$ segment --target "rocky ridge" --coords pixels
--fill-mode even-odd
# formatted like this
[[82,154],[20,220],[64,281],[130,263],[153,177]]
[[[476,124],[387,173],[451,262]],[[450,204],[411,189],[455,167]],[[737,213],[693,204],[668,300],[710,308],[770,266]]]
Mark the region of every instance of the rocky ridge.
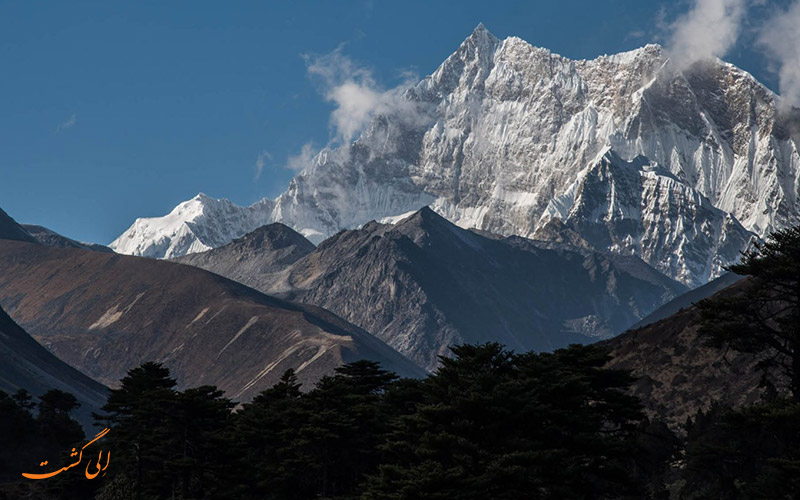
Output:
[[546,245],[519,237],[505,237],[461,229],[425,207],[393,225],[370,222],[360,229],[343,231],[330,238],[291,264],[275,265],[276,247],[311,249],[310,243],[302,244],[302,236],[282,237],[281,242],[263,242],[264,233],[284,235],[292,230],[285,226],[278,232],[274,224],[217,249],[176,259],[237,280],[264,292],[326,308],[370,332],[427,370],[435,370],[440,355],[447,355],[452,344],[498,341],[517,351],[548,350],[617,334],[669,299],[683,293],[686,288],[662,275],[636,257],[616,255],[561,245]]

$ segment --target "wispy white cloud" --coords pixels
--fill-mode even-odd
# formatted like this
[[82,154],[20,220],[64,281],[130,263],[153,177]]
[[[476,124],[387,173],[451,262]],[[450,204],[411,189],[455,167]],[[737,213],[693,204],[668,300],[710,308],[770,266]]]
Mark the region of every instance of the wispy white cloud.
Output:
[[74,112],[68,119],[58,125],[55,132],[60,132],[69,129],[73,127],[77,124],[77,116]]
[[658,10],[656,16],[655,23],[656,29],[658,33],[659,38],[662,38],[664,34],[669,32],[671,29],[670,23],[667,22],[667,9],[665,5],[661,5]]
[[255,164],[255,169],[254,180],[258,180],[262,173],[268,162],[272,161],[272,156],[269,152],[265,150],[260,153],[257,158]]
[[294,171],[300,171],[310,165],[317,152],[312,143],[308,142],[302,146],[301,150],[298,154],[289,156],[286,163],[285,168]]
[[634,30],[630,32],[625,36],[625,40],[639,40],[644,38],[646,34],[643,30]]
[[418,79],[416,75],[404,74],[402,83],[395,87],[386,89],[379,85],[370,69],[357,64],[343,53],[343,44],[329,54],[319,56],[304,55],[308,74],[322,83],[322,93],[325,99],[335,105],[330,120],[334,141],[343,144],[351,142],[369,123],[376,115],[391,114],[402,120],[420,120],[420,112],[414,103],[403,96],[404,92]]
[[723,57],[734,46],[740,33],[743,19],[747,9],[747,0],[695,0],[690,10],[671,24],[671,35],[668,40],[667,51],[674,64],[681,70],[696,61],[716,57]]
[[785,10],[779,9],[762,24],[758,32],[758,43],[772,63],[773,69],[778,74],[779,88],[783,105],[800,107],[800,0],[796,0]]

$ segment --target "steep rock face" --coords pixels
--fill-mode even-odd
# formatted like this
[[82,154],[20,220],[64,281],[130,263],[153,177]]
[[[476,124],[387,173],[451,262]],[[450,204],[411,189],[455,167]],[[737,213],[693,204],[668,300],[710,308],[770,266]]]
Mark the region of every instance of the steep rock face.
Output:
[[699,286],[722,273],[724,266],[738,262],[741,250],[747,248],[758,237],[744,228],[733,216],[714,207],[709,200],[679,180],[671,173],[640,156],[627,163],[609,149],[594,165],[580,173],[577,180],[562,195],[549,202],[540,222],[540,228],[555,218],[561,221],[562,228],[578,234],[593,248],[629,255],[637,255],[654,265],[658,270],[691,286]]
[[85,428],[90,430],[93,423],[92,412],[98,412],[100,407],[106,402],[107,388],[60,360],[37,342],[9,317],[4,310],[0,309],[0,390],[13,395],[18,389],[24,389],[37,398],[52,388],[71,393],[76,397],[81,406],[76,410],[75,415]]
[[[461,227],[473,227],[504,235],[532,236],[539,230],[543,215],[553,198],[567,194],[582,172],[610,147],[625,162],[642,155],[671,175],[675,182],[707,199],[710,205],[730,215],[729,226],[737,219],[743,227],[763,237],[768,231],[800,222],[800,112],[781,112],[777,97],[742,70],[721,61],[702,61],[681,72],[674,69],[657,45],[592,60],[573,61],[512,37],[500,41],[480,25],[437,70],[406,92],[403,102],[377,117],[354,143],[321,152],[290,184],[287,190],[273,202],[263,201],[264,219],[286,223],[316,243],[344,228],[358,227],[370,220],[396,216],[427,205]],[[200,249],[189,244],[173,246],[171,242],[187,235],[158,240],[141,231],[141,219],[112,245],[117,251],[162,257]],[[668,268],[672,277],[691,285],[705,281],[710,262],[726,262],[715,245],[709,245],[698,255],[683,255],[686,265]],[[653,240],[677,241],[679,228],[663,228],[669,234],[648,235]],[[657,254],[643,252],[653,244],[644,241],[638,256],[657,267]],[[641,199],[642,192],[625,193],[629,199]],[[683,228],[679,230],[703,234],[703,228]]]
[[[250,235],[225,247],[179,259],[230,277],[234,277],[259,290],[323,307],[366,329],[426,369],[434,370],[440,355],[447,355],[452,344],[497,341],[519,351],[549,350],[618,333],[668,299],[685,291],[684,287],[662,275],[636,257],[612,255],[560,246],[550,250],[524,238],[481,234],[459,228],[426,207],[394,225],[371,222],[359,230],[342,231],[319,245],[315,250],[286,268],[272,264],[273,253],[249,246]],[[251,270],[242,274],[238,268]]]
[[10,241],[0,241],[0,303],[40,342],[60,358],[109,386],[115,386],[128,370],[146,361],[161,361],[169,367],[181,386],[217,385],[236,401],[245,401],[277,381],[286,368],[294,368],[304,384],[310,384],[342,363],[364,358],[374,360],[404,376],[419,376],[422,370],[368,333],[317,307],[293,303],[267,296],[245,286],[196,268],[170,262],[74,249],[61,249]]

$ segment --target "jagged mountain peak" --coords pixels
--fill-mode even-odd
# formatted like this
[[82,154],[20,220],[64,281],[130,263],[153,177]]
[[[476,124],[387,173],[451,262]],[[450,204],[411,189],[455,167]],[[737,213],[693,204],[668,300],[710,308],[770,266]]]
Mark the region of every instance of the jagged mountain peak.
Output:
[[216,201],[218,200],[202,192],[200,192],[192,199],[204,202],[211,202]]
[[660,44],[651,43],[634,49],[614,54],[605,54],[594,60],[582,60],[579,62],[590,63],[593,61],[603,62],[607,62],[620,65],[630,65],[642,61],[653,61],[662,65],[666,62],[666,56],[664,48]]
[[[562,195],[553,199],[540,220],[539,226],[548,228],[547,236],[552,237],[553,226],[548,224],[551,220],[559,219],[562,231],[583,236],[593,248],[628,255],[640,255],[662,272],[690,286],[698,286],[719,275],[725,266],[737,262],[742,249],[747,249],[757,236],[744,228],[734,216],[713,206],[707,198],[684,183],[673,173],[641,155],[627,162],[610,148],[589,168],[581,172],[573,185]],[[697,255],[706,255],[704,259],[690,258]]]
[[473,30],[472,34],[481,33],[485,32],[490,34],[488,29],[487,29],[482,21],[479,21],[475,28]]
[[176,208],[183,206],[183,207],[194,206],[202,207],[204,206],[229,202],[229,200],[222,198],[215,198],[206,194],[202,192],[200,192],[190,199],[178,205]]
[[273,204],[270,200],[264,199],[247,207],[241,207],[224,198],[217,199],[200,192],[191,199],[179,204],[168,214],[161,217],[137,219],[128,231],[112,242],[109,247],[119,253],[159,258],[170,258],[203,251],[222,246],[260,226],[273,222],[271,215]]
[[455,242],[460,246],[466,243],[468,247],[476,249],[480,247],[480,239],[470,231],[458,227],[427,206],[422,208],[410,216],[398,222],[387,230],[402,234],[408,237],[417,245],[435,244],[437,242],[442,242],[446,245],[450,245]]
[[462,47],[468,43],[474,44],[478,49],[494,45],[500,40],[492,34],[485,26],[482,22],[479,22],[472,32],[461,45]]
[[438,214],[428,206],[424,206],[409,216],[396,223],[394,228],[411,227],[427,229],[437,226],[452,225],[445,218]]
[[494,54],[502,42],[489,32],[483,25],[479,24],[475,29],[445,61],[428,77],[416,88],[424,94],[434,89],[440,90],[441,95],[451,92],[457,87],[467,85],[471,87],[480,87],[491,72]]
[[[263,216],[233,238],[268,222],[281,221],[317,243],[341,230],[405,214],[427,206],[458,226],[529,238],[542,233],[553,200],[571,198],[589,169],[595,169],[594,182],[613,182],[620,189],[618,176],[597,176],[596,159],[610,148],[625,162],[635,162],[642,155],[661,170],[637,173],[627,187],[652,191],[624,193],[625,199],[654,204],[656,187],[673,208],[689,213],[700,195],[703,207],[712,207],[727,215],[720,219],[712,209],[699,214],[726,221],[725,228],[740,225],[762,237],[777,228],[800,224],[800,112],[781,111],[774,96],[748,74],[729,64],[710,60],[676,73],[669,68],[664,50],[656,45],[589,60],[571,60],[513,37],[500,41],[480,25],[433,73],[403,94],[400,104],[379,115],[354,142],[321,151],[274,202],[265,199],[259,209]],[[189,231],[153,235],[135,225],[122,237],[135,240],[125,252],[164,257],[215,246],[198,232],[213,219],[223,221],[226,216],[209,215],[201,220],[187,220]],[[653,249],[688,232],[693,234],[724,225],[687,217],[682,227],[664,224],[657,233],[648,233],[638,244],[611,247],[631,251],[656,267]],[[716,245],[708,245],[682,257],[693,262],[685,276],[669,276],[695,284],[709,278],[694,271],[727,261]],[[622,240],[639,241],[638,228],[648,221],[617,225]],[[652,213],[655,207],[630,205],[634,213]],[[581,239],[592,240],[595,236],[578,234]],[[214,229],[221,242],[225,232]],[[609,222],[621,214],[611,211]]]

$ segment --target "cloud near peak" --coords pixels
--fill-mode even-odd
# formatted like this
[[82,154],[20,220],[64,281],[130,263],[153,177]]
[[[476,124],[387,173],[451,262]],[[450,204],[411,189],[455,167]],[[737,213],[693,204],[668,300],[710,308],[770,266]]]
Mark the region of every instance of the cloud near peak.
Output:
[[254,180],[258,180],[262,174],[264,169],[268,163],[272,161],[272,155],[268,151],[264,150],[258,156],[255,163],[255,169]]
[[735,44],[740,33],[742,21],[747,10],[747,0],[695,0],[691,9],[671,24],[672,32],[667,44],[667,51],[674,64],[680,69],[684,69],[695,61],[717,57],[724,57]]
[[307,142],[302,147],[299,153],[289,156],[286,163],[285,168],[297,172],[301,171],[312,163],[313,159],[316,155],[317,151],[311,142]]
[[321,91],[325,100],[334,104],[335,108],[331,114],[330,121],[333,136],[331,141],[338,144],[346,144],[354,140],[376,116],[383,114],[392,114],[414,119],[418,113],[415,104],[403,97],[404,92],[418,80],[417,76],[406,73],[402,82],[397,86],[387,89],[378,84],[371,70],[357,64],[343,53],[343,47],[341,44],[336,50],[321,56],[304,55],[309,76],[321,82],[322,86]]
[[783,106],[791,106],[800,107],[800,0],[796,0],[786,9],[777,9],[761,26],[758,32],[757,42],[771,62],[772,68],[778,75],[780,96],[781,94]]
[[769,69],[778,76],[782,107],[800,107],[800,0],[793,0],[787,7],[773,6],[771,15],[754,23],[750,19],[750,27],[745,31],[744,26],[748,24],[748,17],[757,12],[759,18],[765,10],[756,7],[768,9],[771,2],[764,0],[693,0],[691,8],[668,26],[670,33],[667,42],[667,52],[677,70],[684,70],[695,61],[717,57],[722,58],[727,55],[744,33],[748,42],[754,34],[755,41],[770,63]]

